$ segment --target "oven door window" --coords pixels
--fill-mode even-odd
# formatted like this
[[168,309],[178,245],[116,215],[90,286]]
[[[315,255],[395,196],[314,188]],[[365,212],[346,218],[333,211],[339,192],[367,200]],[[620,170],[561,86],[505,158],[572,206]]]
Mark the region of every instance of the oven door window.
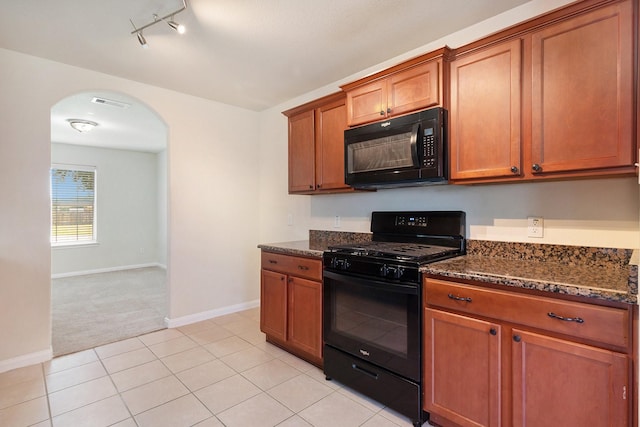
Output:
[[325,342],[330,345],[383,367],[419,381],[421,336],[418,285],[400,286],[388,283],[325,272],[324,307],[324,332]]

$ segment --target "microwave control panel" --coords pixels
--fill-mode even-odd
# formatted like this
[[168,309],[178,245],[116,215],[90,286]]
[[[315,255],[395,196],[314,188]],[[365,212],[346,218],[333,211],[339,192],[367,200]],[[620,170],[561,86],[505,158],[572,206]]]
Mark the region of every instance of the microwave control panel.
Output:
[[433,128],[428,128],[424,130],[423,141],[423,167],[435,167],[435,141],[433,133]]
[[438,154],[437,154],[435,130],[432,121],[428,122],[429,127],[425,127],[422,132],[422,163],[421,167],[426,168],[433,168],[437,167],[437,160]]

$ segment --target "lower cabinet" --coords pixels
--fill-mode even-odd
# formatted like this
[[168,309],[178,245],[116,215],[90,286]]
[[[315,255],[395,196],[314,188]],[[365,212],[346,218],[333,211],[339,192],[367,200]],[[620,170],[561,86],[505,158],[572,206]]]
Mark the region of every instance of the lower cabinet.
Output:
[[434,279],[424,279],[424,410],[430,413],[434,425],[462,427],[499,426],[509,427],[584,426],[631,426],[633,417],[632,343],[630,339],[633,318],[638,314],[630,307],[608,307],[499,290]]
[[628,384],[630,360],[626,355],[611,351],[555,338],[518,329],[512,329],[513,426],[629,426],[628,418],[631,395]]
[[322,260],[273,253],[262,251],[261,285],[261,330],[267,335],[267,340],[316,365],[322,365]]

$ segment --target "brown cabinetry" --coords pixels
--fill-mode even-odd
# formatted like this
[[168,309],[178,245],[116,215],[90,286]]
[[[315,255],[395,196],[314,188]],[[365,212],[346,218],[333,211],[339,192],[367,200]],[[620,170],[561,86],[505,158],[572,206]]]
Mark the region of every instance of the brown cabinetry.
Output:
[[347,127],[346,120],[345,93],[337,93],[283,112],[288,118],[289,194],[313,194],[329,192],[353,191],[344,182],[344,131]]
[[350,127],[408,113],[429,107],[442,106],[444,101],[443,85],[448,82],[444,74],[443,61],[448,59],[449,49],[445,48],[411,60],[341,87],[346,92],[347,122]]
[[624,304],[607,306],[520,293],[427,278],[424,282],[424,407],[435,423],[444,426],[546,426],[550,425],[579,426],[585,425],[622,426],[630,425],[633,396],[631,333],[633,329],[631,307]]
[[634,80],[633,3],[629,0],[595,6],[593,1],[586,4],[576,4],[459,49],[455,60],[451,62],[450,157],[451,180],[455,182],[482,182],[627,174],[634,174],[635,153],[633,84]]
[[272,253],[263,250],[261,264],[261,315],[260,319],[261,331],[265,333],[268,340],[313,363],[321,366],[322,358],[322,260]]
[[521,173],[521,93],[522,89],[521,70],[522,45],[521,40],[517,39],[484,50],[463,56],[451,63],[450,153],[450,172],[452,180],[509,176]]

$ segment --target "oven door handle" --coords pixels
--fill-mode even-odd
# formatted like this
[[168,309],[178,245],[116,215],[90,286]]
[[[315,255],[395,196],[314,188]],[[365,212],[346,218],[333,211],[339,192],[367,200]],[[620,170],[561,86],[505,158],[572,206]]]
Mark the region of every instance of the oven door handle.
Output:
[[420,283],[401,283],[389,281],[381,281],[374,277],[368,277],[337,273],[325,270],[323,273],[324,278],[327,278],[341,282],[345,282],[362,287],[396,293],[412,295],[420,295]]

